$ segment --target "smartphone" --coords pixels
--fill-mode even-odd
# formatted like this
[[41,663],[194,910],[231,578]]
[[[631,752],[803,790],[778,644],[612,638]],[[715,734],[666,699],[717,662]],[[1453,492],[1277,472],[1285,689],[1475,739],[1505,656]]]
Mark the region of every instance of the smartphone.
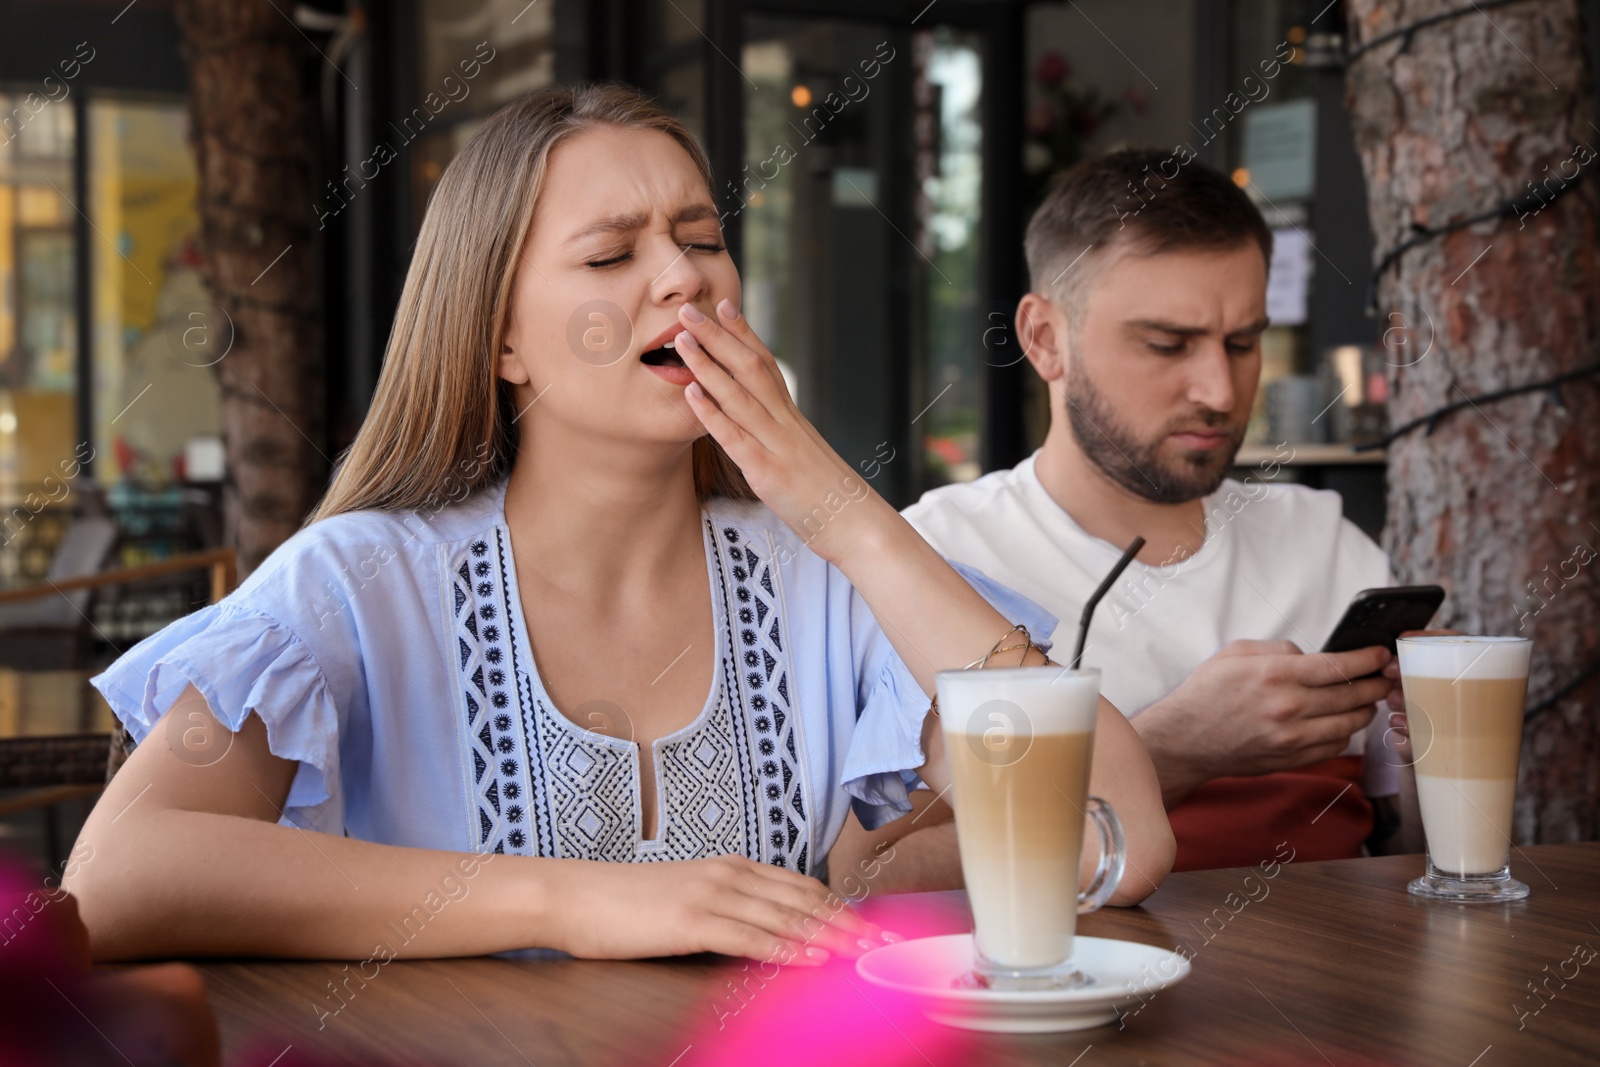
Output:
[[1340,652],[1381,645],[1396,653],[1396,640],[1403,632],[1425,629],[1442,603],[1446,593],[1438,585],[1422,585],[1361,590],[1354,598],[1323,648],[1324,652]]

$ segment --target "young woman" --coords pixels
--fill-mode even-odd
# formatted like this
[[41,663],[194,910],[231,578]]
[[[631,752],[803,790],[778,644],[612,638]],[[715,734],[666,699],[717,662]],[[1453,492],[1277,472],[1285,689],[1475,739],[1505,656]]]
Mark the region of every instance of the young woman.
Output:
[[[70,878],[98,958],[227,954],[341,958],[464,955],[542,946],[589,957],[638,957],[707,951],[803,963],[862,951],[881,937],[819,882],[850,805],[869,828],[908,809],[908,786],[948,784],[938,730],[928,713],[935,672],[973,663],[1020,622],[1043,647],[1055,620],[1012,591],[945,562],[837,456],[794,406],[771,355],[738,314],[739,278],[722,244],[706,159],[682,125],[630,90],[608,87],[542,91],[500,110],[450,164],[427,210],[370,414],[314,516],[231,596],[143,641],[95,681],[139,743],[82,832],[93,856]],[[1094,782],[1126,823],[1132,870],[1161,879],[1173,845],[1151,763],[1122,716],[1105,705],[1100,716]],[[1139,900],[1153,883],[1130,875],[1119,900]]]

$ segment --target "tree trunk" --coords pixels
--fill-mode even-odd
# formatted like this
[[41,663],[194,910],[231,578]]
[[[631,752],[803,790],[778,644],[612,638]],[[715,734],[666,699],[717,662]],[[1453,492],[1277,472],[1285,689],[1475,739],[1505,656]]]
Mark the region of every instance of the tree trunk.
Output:
[[[1410,342],[1389,348],[1392,427],[1485,392],[1538,381],[1600,360],[1600,267],[1596,247],[1600,136],[1590,123],[1592,90],[1578,2],[1548,0],[1473,10],[1378,46],[1351,61],[1347,99],[1368,185],[1376,260],[1422,227],[1438,228],[1537,190],[1545,206],[1449,232],[1407,251],[1380,279],[1378,307],[1390,341]],[[1520,843],[1593,839],[1600,828],[1596,676],[1588,672],[1600,648],[1600,381],[1591,374],[1559,387],[1467,406],[1395,441],[1389,449],[1387,548],[1402,582],[1439,582],[1450,592],[1441,623],[1470,633],[1532,636],[1535,646],[1529,690],[1530,708],[1578,682],[1575,689],[1526,722],[1514,833]],[[1464,0],[1347,0],[1352,46],[1464,4]]]
[[325,487],[324,367],[319,248],[311,218],[318,171],[319,117],[316,76],[322,59],[283,12],[293,7],[262,0],[181,0],[177,10],[189,66],[191,128],[198,162],[204,273],[211,296],[225,316],[206,324],[218,352],[231,343],[216,365],[229,476],[225,504],[229,536],[239,549],[241,572],[248,572],[296,530]]

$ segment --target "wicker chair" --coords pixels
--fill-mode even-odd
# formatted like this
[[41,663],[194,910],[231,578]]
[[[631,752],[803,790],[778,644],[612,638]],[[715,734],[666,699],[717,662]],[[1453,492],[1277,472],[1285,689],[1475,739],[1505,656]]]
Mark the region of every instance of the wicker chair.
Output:
[[[0,592],[0,646],[12,651],[0,658],[0,666],[37,669],[79,669],[86,631],[92,631],[85,604],[74,603],[74,596],[86,597],[94,590],[203,570],[210,573],[210,601],[214,604],[233,590],[237,580],[236,552],[230,547],[188,554],[150,564],[74,576],[51,577],[41,584]],[[21,791],[0,801],[0,817],[41,808],[45,809],[47,847],[54,856],[58,851],[54,805],[101,791],[131,752],[132,738],[121,728],[110,735],[90,733],[0,738],[0,788]],[[90,553],[104,534],[92,528],[77,541],[67,539],[78,559]]]

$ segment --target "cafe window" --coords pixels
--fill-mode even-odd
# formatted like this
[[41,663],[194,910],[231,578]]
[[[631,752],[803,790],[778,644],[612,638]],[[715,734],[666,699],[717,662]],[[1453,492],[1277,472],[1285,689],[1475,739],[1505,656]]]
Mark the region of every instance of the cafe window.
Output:
[[650,12],[652,32],[650,74],[647,79],[661,103],[685,124],[703,146],[707,146],[706,51],[710,44],[702,29],[708,26],[708,4],[703,0],[668,0],[643,5]]
[[45,572],[64,521],[53,497],[60,493],[58,464],[74,459],[79,321],[76,314],[77,263],[72,202],[75,117],[71,108],[47,101],[33,111],[26,96],[0,94],[0,505],[5,517],[0,554],[0,582]]
[[219,479],[220,426],[218,389],[213,365],[226,355],[226,333],[205,314],[210,305],[201,273],[196,168],[188,141],[186,111],[181,101],[124,101],[95,99],[89,104],[89,216],[92,222],[90,253],[93,320],[93,435],[95,477],[137,535],[154,535],[136,546],[127,542],[122,563],[129,565],[185,551],[181,535],[150,515],[180,511],[180,486],[194,478]]
[[924,489],[950,482],[972,480],[981,474],[980,437],[982,428],[985,334],[995,323],[985,321],[979,295],[983,290],[981,256],[982,131],[979,109],[982,91],[981,35],[944,26],[914,36],[918,244],[930,267],[924,274],[926,337],[923,400],[926,412],[916,417],[923,451]]
[[[224,353],[207,344],[204,310],[210,307],[200,271],[196,170],[187,132],[187,111],[181,97],[97,97],[47,102],[31,111],[26,93],[0,98],[9,119],[0,135],[0,515],[0,584],[23,584],[44,578],[87,497],[95,497],[118,523],[116,545],[101,565],[134,565],[179,554],[216,539],[216,490],[223,476],[217,384],[212,366]],[[141,613],[141,621],[97,619],[124,637],[134,637],[188,610],[183,602],[155,605],[126,600],[121,610]]]
[[914,276],[907,161],[904,145],[906,82],[895,66],[909,67],[905,37],[878,23],[853,19],[748,14],[741,59],[745,163],[737,173],[718,174],[716,194],[743,227],[742,281],[747,315],[794,382],[798,406],[853,469],[891,500],[903,500],[916,462],[908,453],[909,395],[905,386],[913,302],[899,280]]
[[412,140],[412,218],[419,227],[429,198],[444,168],[494,111],[517,97],[554,83],[552,40],[555,7],[550,3],[529,3],[525,0],[423,0],[418,6],[416,27],[418,58],[412,90],[413,100],[403,105],[390,130],[401,153]]

